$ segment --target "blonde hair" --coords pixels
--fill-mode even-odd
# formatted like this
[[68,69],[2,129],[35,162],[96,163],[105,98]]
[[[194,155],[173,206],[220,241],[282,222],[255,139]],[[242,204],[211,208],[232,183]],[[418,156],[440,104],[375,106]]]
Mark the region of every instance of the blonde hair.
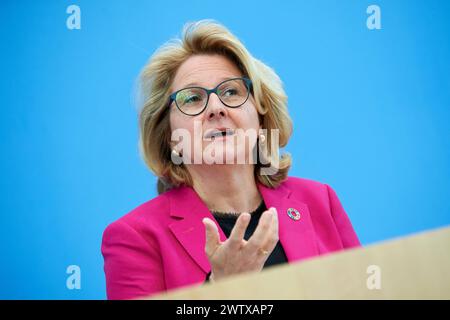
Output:
[[[227,28],[213,20],[202,20],[195,22],[187,23],[183,28],[181,38],[173,39],[161,46],[152,56],[140,73],[140,89],[142,106],[139,115],[140,137],[139,145],[141,154],[146,164],[155,174],[158,178],[157,188],[159,193],[182,184],[193,186],[193,181],[184,164],[178,165],[172,162],[170,142],[171,134],[168,103],[171,85],[178,67],[192,55],[201,54],[219,54],[225,56],[235,63],[242,73],[252,81],[253,95],[263,128],[269,132],[273,129],[279,129],[279,146],[283,147],[287,144],[292,132],[292,123],[287,108],[287,98],[280,79],[273,69],[251,55],[237,37],[232,34]],[[276,159],[278,164],[277,171],[274,175],[262,175],[259,170],[262,166],[259,161],[255,166],[255,179],[270,188],[276,188],[287,176],[291,163],[291,156],[286,153],[280,156],[278,145],[275,150],[271,150],[270,133],[267,137],[268,155],[269,159]]]

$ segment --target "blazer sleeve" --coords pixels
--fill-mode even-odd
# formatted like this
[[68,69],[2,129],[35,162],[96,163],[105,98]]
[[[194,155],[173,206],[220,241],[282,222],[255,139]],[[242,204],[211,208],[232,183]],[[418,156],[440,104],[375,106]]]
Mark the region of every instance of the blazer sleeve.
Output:
[[347,215],[337,195],[333,189],[328,185],[326,185],[328,191],[328,195],[330,203],[331,213],[337,229],[340,235],[342,242],[344,248],[349,248],[361,246],[360,242],[352,225],[350,220]]
[[121,299],[130,299],[152,294],[165,290],[165,285],[161,258],[158,250],[147,241],[131,226],[125,222],[118,220],[109,225],[103,233],[102,246],[101,250],[104,258],[104,269],[106,281],[107,298],[116,300]]

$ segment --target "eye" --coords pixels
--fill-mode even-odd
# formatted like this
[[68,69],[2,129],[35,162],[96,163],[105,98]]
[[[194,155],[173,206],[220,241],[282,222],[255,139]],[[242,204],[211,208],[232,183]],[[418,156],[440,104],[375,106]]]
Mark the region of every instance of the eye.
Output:
[[222,96],[232,96],[237,94],[238,92],[238,90],[234,88],[228,88],[230,89],[226,89],[222,92]]
[[184,91],[180,91],[177,96],[177,101],[181,104],[179,105],[184,105],[195,104],[202,101],[202,95],[198,92],[196,92],[192,90],[182,90]]
[[191,95],[193,96],[185,97],[184,100],[184,104],[194,103],[199,101],[202,99],[197,95]]
[[238,90],[234,89],[230,89],[226,91],[226,94],[229,95],[236,95],[238,92]]

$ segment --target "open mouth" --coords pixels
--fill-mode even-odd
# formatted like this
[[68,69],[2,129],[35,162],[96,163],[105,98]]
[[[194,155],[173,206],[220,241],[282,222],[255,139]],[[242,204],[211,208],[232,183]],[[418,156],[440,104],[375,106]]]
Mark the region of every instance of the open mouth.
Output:
[[223,129],[215,129],[210,131],[205,134],[204,139],[207,140],[211,141],[218,138],[223,138],[234,135],[235,131],[231,129],[227,128]]

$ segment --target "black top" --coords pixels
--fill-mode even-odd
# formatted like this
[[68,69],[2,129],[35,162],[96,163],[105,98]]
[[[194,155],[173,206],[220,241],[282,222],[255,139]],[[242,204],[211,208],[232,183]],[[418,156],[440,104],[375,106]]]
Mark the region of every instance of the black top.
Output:
[[[228,238],[234,226],[239,215],[238,214],[222,213],[217,212],[213,211],[212,213],[226,236]],[[258,208],[254,211],[250,213],[251,215],[251,219],[245,233],[244,238],[245,240],[249,240],[249,239],[255,230],[258,224],[258,222],[263,212],[267,210],[266,204],[262,201]],[[284,250],[281,245],[280,241],[278,241],[277,245],[269,256],[265,263],[263,269],[270,266],[287,262],[287,258],[285,254]],[[207,276],[206,281],[209,281],[210,272]]]

